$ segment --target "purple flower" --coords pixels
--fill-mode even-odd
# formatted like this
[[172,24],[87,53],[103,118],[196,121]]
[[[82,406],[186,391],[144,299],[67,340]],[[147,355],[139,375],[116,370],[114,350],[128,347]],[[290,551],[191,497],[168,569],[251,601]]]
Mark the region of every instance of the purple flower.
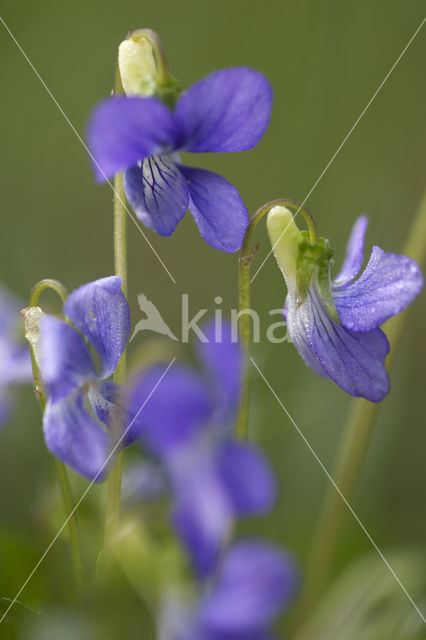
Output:
[[[114,371],[127,343],[130,326],[129,309],[121,287],[120,277],[111,276],[82,286],[70,294],[64,306],[64,313],[75,327],[51,315],[43,315],[40,324],[39,356],[41,376],[48,397],[43,419],[43,425],[46,442],[52,453],[81,474],[91,479],[102,480],[105,474],[104,466],[107,459],[111,440],[100,423],[109,426],[116,416],[115,401],[118,385],[105,381]],[[87,339],[89,345],[93,347],[99,364],[94,359],[80,333]],[[90,405],[98,420],[88,411]]]
[[214,433],[197,443],[192,443],[168,459],[168,470],[174,494],[174,504],[172,517],[175,528],[190,554],[200,575],[205,576],[214,570],[224,545],[231,532],[237,517],[259,514],[268,511],[273,504],[275,496],[275,486],[267,461],[254,446],[237,442],[231,439],[216,439]]
[[210,342],[199,345],[199,356],[206,369],[205,381],[184,366],[173,366],[144,405],[160,374],[157,366],[142,374],[133,384],[130,394],[131,415],[136,415],[141,405],[145,406],[134,422],[130,434],[130,441],[139,436],[149,451],[162,461],[167,473],[173,494],[173,523],[191,555],[200,574],[207,575],[216,564],[223,545],[236,517],[264,512],[270,508],[274,499],[274,484],[267,462],[253,446],[234,441],[231,434],[232,424],[238,406],[242,359],[240,345],[231,342],[231,327],[224,327],[221,343],[214,343],[214,325],[202,329]]
[[291,557],[274,548],[259,542],[250,541],[236,544],[226,554],[215,582],[207,586],[205,594],[195,604],[187,605],[171,600],[166,604],[160,624],[160,637],[164,640],[264,640],[269,639],[268,628],[278,614],[288,606],[295,588],[296,578],[295,564]]
[[386,336],[379,327],[387,319],[400,312],[419,294],[423,285],[423,278],[417,263],[407,257],[391,253],[386,253],[375,245],[365,270],[359,275],[363,260],[364,237],[368,222],[365,217],[360,217],[354,225],[348,244],[343,266],[338,276],[331,282],[329,273],[332,254],[327,242],[320,238],[316,245],[312,245],[292,221],[291,213],[282,207],[274,207],[268,217],[268,229],[278,263],[286,280],[288,292],[284,313],[291,339],[307,364],[320,375],[328,376],[349,394],[377,402],[383,399],[389,391],[389,381],[384,365],[389,346]]
[[261,73],[249,68],[242,67],[216,71],[194,85],[179,98],[173,111],[154,97],[111,97],[97,107],[92,117],[88,134],[89,145],[94,159],[94,170],[98,181],[103,181],[124,170],[124,185],[127,198],[140,220],[161,235],[170,236],[189,208],[203,238],[216,249],[233,252],[240,248],[248,220],[248,213],[236,188],[217,174],[201,169],[182,166],[178,152],[185,151],[198,153],[243,151],[254,147],[262,137],[269,121],[272,103],[272,91],[268,82]]
[[32,370],[29,346],[24,345],[18,336],[18,328],[22,328],[22,319],[20,315],[20,310],[23,305],[8,292],[3,287],[0,291],[0,426],[3,425],[9,414],[11,403],[11,391],[17,385],[30,382],[32,378]]

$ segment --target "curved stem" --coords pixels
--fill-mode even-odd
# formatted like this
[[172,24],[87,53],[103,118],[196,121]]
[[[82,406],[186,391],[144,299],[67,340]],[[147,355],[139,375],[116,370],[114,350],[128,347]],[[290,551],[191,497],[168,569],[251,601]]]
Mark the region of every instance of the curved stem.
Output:
[[68,294],[67,290],[59,281],[52,279],[43,279],[36,284],[33,288],[31,293],[30,302],[30,306],[38,306],[39,299],[42,293],[47,289],[51,289],[55,291],[61,299],[62,303],[64,304],[67,298]]
[[[83,569],[78,534],[78,529],[70,484],[65,464],[55,457],[55,462],[57,473],[58,481],[61,492],[65,513],[68,519],[68,527],[72,552],[75,577],[77,586],[80,587],[83,583]],[[50,279],[43,279],[35,285],[32,291],[30,299],[30,307],[34,307],[38,306],[40,295],[47,289],[53,289],[65,304],[67,296],[67,290],[59,281]],[[43,414],[46,406],[46,397],[41,378],[40,372],[32,346],[31,347],[31,355],[35,393]]]
[[[114,255],[114,266],[115,272],[121,279],[122,291],[127,298],[127,222],[126,199],[123,182],[123,173],[115,175],[114,184],[114,228],[113,233]],[[122,452],[118,452],[115,457],[115,461],[108,476],[107,483],[107,494],[104,541],[105,548],[109,547],[116,535],[119,523],[122,467]],[[113,376],[114,383],[122,384],[126,381],[126,349],[124,351]],[[121,85],[120,75],[117,68],[115,92],[119,94]],[[112,435],[119,437],[120,432]]]
[[[307,565],[307,576],[303,594],[296,612],[295,625],[301,624],[310,612],[324,589],[331,570],[347,507],[333,486],[329,485],[322,508]],[[333,478],[346,500],[350,501],[368,451],[368,447],[381,406],[381,403],[372,403],[362,399],[354,399],[351,404],[337,456]],[[420,263],[425,260],[426,244],[426,192],[425,192],[403,251],[404,254]],[[387,369],[390,373],[393,364],[402,332],[408,317],[408,310],[390,319],[386,326],[386,331],[391,347],[387,362]]]
[[252,340],[252,335],[250,313],[250,267],[256,251],[252,252],[250,248],[254,230],[260,221],[273,207],[278,206],[286,207],[295,211],[294,218],[299,212],[303,215],[309,230],[311,243],[314,244],[317,240],[317,231],[315,223],[309,211],[302,205],[293,200],[287,199],[278,199],[269,202],[258,209],[252,217],[246,231],[240,252],[239,261],[239,276],[238,280],[239,296],[239,306],[238,317],[239,335],[245,354],[245,358],[240,406],[236,426],[236,434],[239,439],[247,439],[248,435],[249,402],[250,392],[249,354]]

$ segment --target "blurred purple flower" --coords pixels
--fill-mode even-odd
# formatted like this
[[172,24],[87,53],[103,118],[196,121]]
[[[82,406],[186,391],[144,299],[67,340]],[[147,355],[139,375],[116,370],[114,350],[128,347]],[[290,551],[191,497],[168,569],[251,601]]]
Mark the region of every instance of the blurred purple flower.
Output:
[[[389,342],[379,326],[409,305],[422,289],[423,279],[419,266],[415,261],[405,256],[385,252],[375,245],[365,270],[359,275],[363,261],[364,237],[368,222],[367,218],[361,216],[354,225],[347,247],[344,263],[338,276],[331,282],[329,273],[330,261],[327,246],[321,239],[315,248],[305,239],[299,246],[299,259],[306,259],[320,248],[318,261],[312,261],[312,273],[306,295],[300,300],[295,266],[292,274],[289,266],[281,265],[289,289],[284,311],[290,337],[307,364],[318,374],[329,377],[349,394],[376,402],[382,400],[389,391],[389,382],[384,363],[389,350]],[[274,219],[279,223],[279,216],[284,214],[272,210],[268,219],[268,229],[273,231]],[[289,212],[281,221],[289,226]]]
[[[202,330],[210,342],[199,344],[199,356],[206,369],[206,378],[204,382],[188,368],[175,366],[169,371],[133,423],[129,442],[140,436],[148,450],[162,461],[167,473],[173,494],[173,520],[178,533],[191,555],[200,574],[207,575],[215,566],[225,540],[237,516],[266,512],[274,501],[275,488],[271,473],[265,459],[253,446],[232,440],[232,427],[239,401],[239,388],[242,365],[242,353],[239,345],[231,342],[231,328],[225,325],[222,334],[222,342],[216,344],[214,325],[210,324]],[[154,367],[141,375],[131,387],[129,404],[130,414],[134,417],[151,392],[160,375],[158,368]]]
[[32,372],[30,352],[29,348],[23,341],[19,339],[18,329],[23,326],[20,310],[23,306],[16,298],[2,287],[0,293],[0,426],[3,425],[9,414],[11,407],[11,395],[13,388],[20,384],[32,382]]
[[206,585],[205,594],[194,604],[187,605],[172,599],[166,602],[160,624],[160,640],[265,640],[270,637],[267,630],[278,614],[287,608],[295,589],[297,574],[294,562],[291,557],[274,548],[259,542],[245,542],[234,545],[226,554],[214,583]]
[[128,508],[141,503],[146,503],[155,502],[168,496],[168,485],[162,468],[158,465],[148,460],[144,460],[143,462],[139,461],[127,467],[124,471],[122,485],[122,502]]
[[230,152],[250,149],[256,145],[264,134],[269,121],[272,104],[272,91],[267,79],[260,73],[245,66],[216,71],[195,84],[179,98],[173,111],[154,97],[113,97],[104,101],[95,109],[89,127],[88,136],[89,146],[94,159],[94,170],[98,181],[105,181],[118,172],[124,171],[124,186],[127,198],[140,220],[163,236],[171,235],[189,207],[203,238],[216,249],[232,253],[240,248],[248,220],[248,213],[236,188],[217,174],[201,169],[181,165],[179,152]]
[[[43,382],[48,397],[43,419],[43,425],[46,442],[52,453],[81,474],[91,479],[102,480],[106,472],[104,468],[110,447],[110,439],[101,425],[89,411],[88,402],[101,423],[108,426],[116,417],[115,401],[118,389],[114,383],[105,381],[114,371],[128,341],[130,322],[128,305],[121,288],[120,277],[110,276],[82,286],[70,294],[64,306],[64,313],[77,329],[51,315],[43,315],[40,324],[40,369]],[[99,361],[98,367],[77,330],[81,332],[95,351]]]

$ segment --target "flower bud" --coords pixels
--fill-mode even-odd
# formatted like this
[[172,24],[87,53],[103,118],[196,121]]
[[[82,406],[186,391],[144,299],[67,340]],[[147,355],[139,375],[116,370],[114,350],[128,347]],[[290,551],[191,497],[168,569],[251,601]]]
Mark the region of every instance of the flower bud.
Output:
[[135,31],[125,40],[120,44],[118,54],[118,64],[123,88],[126,95],[131,96],[139,95],[142,96],[151,96],[155,94],[158,82],[158,72],[154,52],[152,40],[147,38],[143,31]]
[[118,60],[118,68],[122,89],[127,96],[155,97],[169,107],[173,109],[181,91],[180,84],[167,70],[162,44],[156,33],[148,29],[140,29],[130,33],[126,39],[119,45]]
[[289,290],[294,290],[296,287],[296,266],[299,253],[299,247],[303,239],[302,234],[293,220],[293,216],[290,210],[282,206],[275,206],[270,211],[267,217],[267,227],[269,236],[273,251],[279,267],[282,272]]

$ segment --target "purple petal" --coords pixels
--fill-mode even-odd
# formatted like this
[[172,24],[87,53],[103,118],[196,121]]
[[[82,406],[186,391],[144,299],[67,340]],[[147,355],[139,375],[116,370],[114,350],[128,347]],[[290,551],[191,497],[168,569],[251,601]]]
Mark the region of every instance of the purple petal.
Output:
[[307,365],[317,374],[325,377],[327,376],[318,358],[313,350],[310,342],[310,338],[312,333],[313,317],[310,308],[310,302],[309,298],[301,307],[297,307],[295,294],[288,294],[285,302],[284,315],[289,336]]
[[103,382],[99,383],[91,383],[88,396],[90,403],[98,419],[107,426],[112,427],[114,433],[121,433],[124,427],[123,422],[123,409],[121,401],[123,394],[123,387],[113,382]]
[[356,221],[352,229],[351,234],[346,249],[346,256],[340,272],[334,280],[336,288],[337,287],[345,286],[357,276],[362,266],[364,253],[364,238],[366,230],[368,226],[368,219],[364,216],[360,216]]
[[88,350],[82,339],[72,327],[53,316],[43,315],[40,324],[40,369],[43,382],[50,400],[54,403],[82,387],[88,382],[94,379],[96,375],[93,362]]
[[85,408],[82,393],[61,400],[54,404],[50,401],[47,403],[43,418],[44,433],[47,445],[52,453],[79,473],[92,480],[101,481],[106,473],[106,462],[108,455],[109,440],[106,434]]
[[283,317],[286,323],[287,323],[287,319],[289,308],[289,297],[287,294],[285,301],[283,311]]
[[247,150],[255,146],[263,136],[269,122],[273,98],[271,86],[262,74],[252,69],[244,67],[237,67],[214,72],[194,85],[179,99],[175,109],[176,117],[181,126],[183,133],[182,147],[187,151],[198,152],[226,152]]
[[296,578],[294,563],[290,558],[278,550],[257,542],[247,542],[236,545],[229,551],[224,560],[218,582],[214,591],[206,597],[200,612],[201,626],[215,638],[236,638],[240,639],[255,638],[258,632],[262,638],[264,629],[289,601],[294,590]]
[[178,168],[172,156],[165,155],[145,157],[141,167],[137,165],[127,170],[124,176],[124,186],[127,199],[139,218],[147,227],[152,228],[159,234],[163,236],[170,236],[187,211],[189,198],[186,182]]
[[90,121],[88,131],[88,143],[92,156],[94,170],[97,181],[102,182],[110,178],[115,174],[136,165],[141,160],[150,155],[174,149],[179,135],[177,123],[171,111],[159,101],[154,98],[130,97],[112,97],[102,102],[95,108]]
[[179,461],[173,460],[173,467],[171,471],[171,482],[177,496],[173,512],[173,520],[175,528],[193,560],[199,575],[204,577],[214,570],[234,518],[231,504],[224,486],[218,476],[214,458],[208,452],[189,450]]
[[226,489],[235,513],[239,515],[246,515],[266,512],[273,506],[275,495],[275,486],[273,476],[266,460],[257,449],[249,445],[229,441],[222,446],[219,458],[219,474],[221,481]]
[[182,172],[186,179],[190,195],[189,208],[203,238],[214,248],[230,253],[234,252],[240,249],[249,220],[249,215],[237,189],[223,178],[216,174],[205,170],[186,167],[181,167]]
[[25,306],[21,300],[15,296],[2,286],[0,286],[0,334],[2,335],[14,333],[18,327],[22,327],[22,317],[20,314],[20,310]]
[[[233,519],[227,503],[221,491],[216,494],[211,491],[204,497],[194,488],[188,496],[182,497],[173,510],[172,517],[174,527],[193,562],[199,576],[204,578],[215,570],[223,545],[230,530]],[[213,504],[208,505],[206,500],[214,500]]]
[[9,388],[5,387],[0,387],[0,428],[4,427],[6,421],[8,420],[11,410],[13,396],[13,392]]
[[355,397],[362,397],[375,402],[382,400],[389,390],[389,381],[384,365],[385,358],[389,350],[389,343],[380,328],[367,332],[355,332],[338,325],[331,319],[322,302],[318,292],[311,287],[306,300],[301,307],[297,308],[294,301],[291,302],[288,318],[290,335],[296,347],[309,366],[315,361],[315,371],[319,369],[338,384],[344,390]]
[[0,338],[0,385],[19,384],[30,382],[33,378],[30,350],[27,345],[17,346],[12,342],[7,339]]
[[210,378],[210,386],[216,407],[220,410],[218,418],[228,422],[234,416],[239,404],[241,380],[243,367],[243,355],[239,342],[232,340],[232,333],[230,324],[224,322],[219,326],[213,319],[201,328],[208,341],[204,342],[198,341],[197,346],[198,354],[207,371]]
[[71,293],[64,306],[64,312],[81,332],[86,336],[98,352],[101,363],[100,378],[107,378],[114,372],[123,352],[128,340],[130,327],[130,318],[128,305],[125,297],[121,289],[121,278],[114,276],[110,276],[82,286]]
[[408,257],[384,252],[378,247],[374,247],[366,268],[359,279],[341,289],[333,290],[333,297],[343,326],[354,331],[368,331],[377,327],[394,315],[400,312],[408,306],[420,292],[423,286],[423,277],[417,263]]
[[238,515],[246,515],[264,512],[272,506],[275,492],[274,482],[266,462],[253,447],[229,441],[221,442],[211,438],[212,433],[207,435],[192,446],[177,452],[168,459],[168,469],[171,486],[176,497],[173,520],[176,528],[191,556],[200,575],[205,576],[215,568],[232,524]]
[[131,386],[129,401],[130,428],[126,438],[126,444],[130,443],[140,436],[150,451],[161,458],[165,458],[178,448],[186,446],[199,432],[205,428],[212,411],[211,404],[204,386],[192,372],[183,367],[174,367],[165,373],[166,367],[155,366],[139,376]]

